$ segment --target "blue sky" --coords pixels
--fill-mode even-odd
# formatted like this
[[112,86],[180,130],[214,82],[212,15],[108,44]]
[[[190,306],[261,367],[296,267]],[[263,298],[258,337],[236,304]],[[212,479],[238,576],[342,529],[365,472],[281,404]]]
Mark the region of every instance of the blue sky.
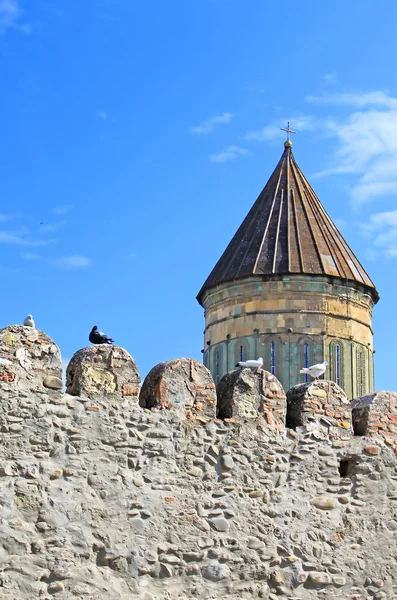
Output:
[[284,135],[280,130],[289,118],[298,135],[293,137],[295,157],[325,206],[378,287],[381,299],[374,311],[377,389],[395,389],[394,367],[397,357],[394,344],[397,250],[397,83],[395,75],[397,4],[392,1],[274,2],[230,0],[149,1],[115,0],[54,1],[0,0],[0,194],[0,226],[1,326],[21,321],[30,311],[38,326],[54,338],[66,359],[88,343],[87,335],[95,323],[134,356],[143,375],[159,361],[181,356],[202,357],[204,317],[194,297],[281,157]]

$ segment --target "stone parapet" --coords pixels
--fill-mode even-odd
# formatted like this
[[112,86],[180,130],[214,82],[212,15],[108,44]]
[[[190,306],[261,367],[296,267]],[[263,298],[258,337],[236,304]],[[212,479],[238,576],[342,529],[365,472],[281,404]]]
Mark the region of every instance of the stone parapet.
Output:
[[350,404],[344,392],[338,385],[333,382],[325,380],[318,380],[313,382],[297,385],[290,389],[287,393],[287,416],[286,421],[287,427],[294,429],[300,426],[306,426],[314,423],[326,428],[333,435],[346,435],[346,432],[352,432],[352,420]]
[[136,402],[126,408],[121,402],[110,404],[107,396],[95,404],[67,394],[32,393],[24,397],[4,396],[0,405],[0,600],[64,599],[127,600],[255,600],[394,600],[397,592],[397,572],[395,565],[397,518],[397,454],[383,440],[371,441],[361,437],[331,438],[323,427],[302,428],[279,435],[263,431],[260,419],[237,419],[237,423],[217,420],[186,420],[185,409],[145,411]]
[[104,344],[101,345],[83,348],[75,353],[69,363],[66,370],[66,390],[69,395],[93,398],[101,397],[119,401],[126,399],[138,400],[140,385],[140,375],[136,363],[129,353],[121,347]]
[[215,417],[216,397],[215,386],[210,371],[201,363],[193,359],[185,358],[180,358],[163,362],[153,367],[143,382],[139,400],[140,407],[150,409],[166,409],[184,407],[189,418],[194,416],[200,418]]
[[274,375],[262,369],[243,368],[231,371],[222,378],[217,387],[217,416],[221,419],[235,418],[242,419],[255,419],[261,414],[265,419],[265,423],[279,431],[285,430],[286,398],[284,390],[280,383]]
[[397,392],[379,391],[353,400],[351,404],[353,420],[354,435],[365,436],[382,439],[391,445],[397,450]]
[[45,391],[49,389],[57,390],[62,389],[62,362],[59,348],[48,335],[37,329],[27,326],[13,325],[0,329],[0,389],[4,392],[16,393],[30,391]]

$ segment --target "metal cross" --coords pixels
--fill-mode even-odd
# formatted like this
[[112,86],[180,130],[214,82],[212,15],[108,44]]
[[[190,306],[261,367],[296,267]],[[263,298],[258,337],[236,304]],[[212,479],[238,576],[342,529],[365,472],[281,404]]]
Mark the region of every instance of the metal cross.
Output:
[[279,128],[282,130],[287,132],[287,139],[289,142],[290,138],[290,134],[296,134],[297,132],[290,129],[290,123],[288,120],[287,124],[287,128]]

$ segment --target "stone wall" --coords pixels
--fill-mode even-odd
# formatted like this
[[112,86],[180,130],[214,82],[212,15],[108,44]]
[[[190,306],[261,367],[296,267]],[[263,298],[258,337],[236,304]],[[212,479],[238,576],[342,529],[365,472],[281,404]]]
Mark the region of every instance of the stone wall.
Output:
[[38,599],[175,600],[263,599],[274,600],[345,600],[397,600],[397,453],[382,436],[366,427],[365,436],[355,436],[350,428],[333,438],[316,418],[282,431],[264,425],[264,411],[248,418],[237,410],[233,419],[192,419],[184,402],[142,408],[136,397],[112,398],[69,395],[42,386],[43,371],[38,370],[29,390],[21,390],[15,378],[0,389],[0,597],[6,600]]

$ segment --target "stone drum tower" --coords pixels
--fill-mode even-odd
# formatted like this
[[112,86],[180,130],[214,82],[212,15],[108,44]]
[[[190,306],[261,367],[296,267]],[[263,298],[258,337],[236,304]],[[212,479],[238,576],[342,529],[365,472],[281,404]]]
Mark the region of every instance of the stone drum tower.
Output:
[[275,375],[286,389],[306,381],[307,376],[299,375],[300,368],[326,360],[329,364],[325,376],[343,388],[350,399],[374,391],[372,308],[380,298],[374,284],[330,218],[296,162],[292,152],[292,143],[288,138],[282,156],[269,180],[199,292],[197,299],[205,310],[205,332],[204,363],[210,370],[216,382],[239,361],[263,356],[264,368]]

